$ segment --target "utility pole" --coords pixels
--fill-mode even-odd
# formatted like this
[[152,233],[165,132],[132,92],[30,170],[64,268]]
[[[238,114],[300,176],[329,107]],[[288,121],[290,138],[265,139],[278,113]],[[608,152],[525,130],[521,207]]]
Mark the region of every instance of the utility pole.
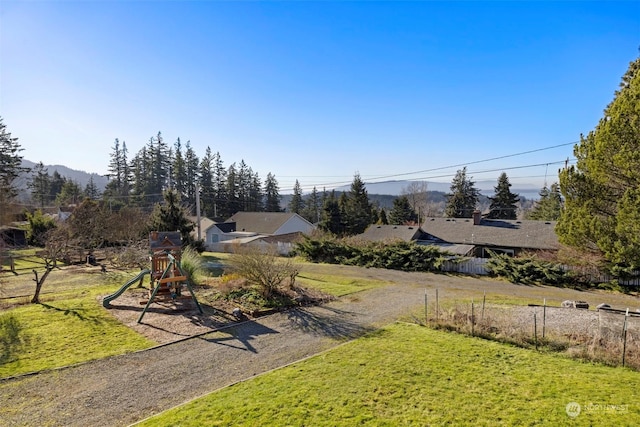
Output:
[[196,182],[195,188],[196,204],[196,208],[197,234],[198,240],[202,240],[201,233],[201,225],[200,204],[200,195],[199,186]]

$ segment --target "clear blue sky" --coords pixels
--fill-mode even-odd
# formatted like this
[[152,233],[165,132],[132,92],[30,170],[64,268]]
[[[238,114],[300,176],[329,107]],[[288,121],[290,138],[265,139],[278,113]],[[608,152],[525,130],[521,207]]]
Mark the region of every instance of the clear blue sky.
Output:
[[[115,138],[126,142],[131,157],[160,130],[168,143],[189,140],[200,158],[207,147],[220,152],[226,166],[244,160],[263,180],[269,171],[277,177],[282,192],[289,192],[297,178],[305,190],[351,182],[356,172],[368,183],[388,179],[421,179],[449,182],[459,165],[466,164],[475,181],[495,181],[504,168],[514,186],[556,181],[559,163],[573,156],[571,145],[488,162],[474,162],[574,142],[594,128],[640,46],[640,2],[471,2],[195,1],[1,1],[0,6],[0,113],[13,137],[18,137],[26,159],[105,174]],[[508,169],[537,164],[545,166]]]

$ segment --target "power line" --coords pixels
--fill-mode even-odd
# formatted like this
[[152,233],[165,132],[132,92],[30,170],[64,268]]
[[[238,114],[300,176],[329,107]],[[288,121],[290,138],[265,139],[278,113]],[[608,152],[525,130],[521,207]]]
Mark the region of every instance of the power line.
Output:
[[[380,176],[369,178],[366,181],[370,182],[375,180],[384,179],[395,178],[403,176],[413,175],[430,172],[471,165],[520,156],[562,147],[576,144],[580,141],[570,142],[521,152],[485,159],[445,166],[410,172],[400,173]],[[344,181],[339,182],[333,182],[318,184],[314,186],[322,186],[345,185]]]

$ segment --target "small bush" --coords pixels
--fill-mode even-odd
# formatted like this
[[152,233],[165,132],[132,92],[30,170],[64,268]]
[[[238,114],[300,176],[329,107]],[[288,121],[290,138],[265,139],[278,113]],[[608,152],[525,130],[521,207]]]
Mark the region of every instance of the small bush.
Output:
[[183,250],[181,257],[180,266],[182,271],[188,278],[193,284],[197,283],[201,280],[205,270],[203,259],[196,249],[188,247]]

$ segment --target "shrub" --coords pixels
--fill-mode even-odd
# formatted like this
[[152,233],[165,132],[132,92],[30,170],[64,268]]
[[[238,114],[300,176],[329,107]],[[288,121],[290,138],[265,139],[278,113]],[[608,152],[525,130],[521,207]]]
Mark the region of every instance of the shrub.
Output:
[[192,283],[197,283],[201,279],[203,274],[204,274],[205,268],[203,263],[203,259],[197,251],[197,250],[191,247],[186,247],[182,252],[181,258],[180,265],[182,271],[188,278]]
[[303,241],[297,244],[296,253],[313,262],[321,262],[350,265],[374,268],[381,268],[405,271],[432,271],[438,269],[446,258],[445,254],[435,247],[431,246],[424,246],[411,242],[398,241],[386,243],[374,242],[357,242],[327,238],[314,239],[306,237]]
[[249,283],[253,284],[258,286],[263,297],[268,298],[272,297],[277,289],[285,280],[289,280],[289,284],[292,285],[298,273],[298,270],[293,263],[291,259],[285,259],[279,258],[275,252],[271,250],[264,251],[258,248],[250,247],[239,247],[236,251],[229,259],[229,264],[231,271],[247,279]]

